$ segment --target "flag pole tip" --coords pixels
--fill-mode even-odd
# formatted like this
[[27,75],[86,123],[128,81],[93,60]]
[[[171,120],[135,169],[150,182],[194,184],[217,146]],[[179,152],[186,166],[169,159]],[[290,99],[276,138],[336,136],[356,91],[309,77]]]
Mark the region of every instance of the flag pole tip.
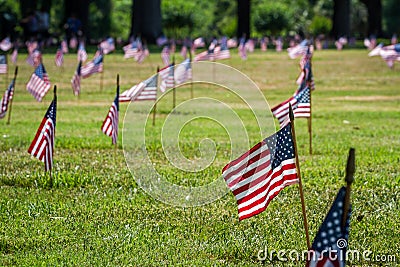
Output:
[[354,148],[350,148],[347,162],[346,171],[346,175],[345,180],[349,185],[353,183],[354,179],[355,167],[355,150]]
[[293,109],[291,103],[289,103],[289,117],[291,122],[295,121],[294,120],[294,118]]

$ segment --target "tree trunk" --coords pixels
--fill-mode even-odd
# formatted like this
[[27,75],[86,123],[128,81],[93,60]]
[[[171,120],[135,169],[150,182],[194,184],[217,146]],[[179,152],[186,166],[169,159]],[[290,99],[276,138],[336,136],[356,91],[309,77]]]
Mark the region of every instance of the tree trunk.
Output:
[[237,38],[245,37],[246,39],[250,38],[250,0],[237,0],[237,13],[238,17],[237,30]]
[[382,5],[381,0],[361,0],[361,2],[365,4],[367,8],[368,14],[368,36],[374,35],[374,36],[378,37],[382,35]]
[[64,14],[64,21],[65,21],[73,14],[75,14],[82,24],[82,28],[83,34],[86,38],[90,38],[90,32],[88,28],[89,7],[90,1],[91,0],[64,0],[65,13]]
[[350,37],[350,0],[334,0],[334,7],[333,22],[332,35],[337,39],[341,37]]
[[154,43],[157,37],[158,37],[162,34],[161,17],[161,0],[132,0],[131,25],[131,29],[130,36],[139,36],[148,42]]

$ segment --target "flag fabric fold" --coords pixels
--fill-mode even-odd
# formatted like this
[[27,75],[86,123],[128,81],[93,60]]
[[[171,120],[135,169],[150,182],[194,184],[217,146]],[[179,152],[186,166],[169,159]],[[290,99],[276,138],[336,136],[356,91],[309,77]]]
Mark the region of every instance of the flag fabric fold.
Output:
[[346,258],[346,248],[348,243],[349,229],[351,213],[351,207],[346,215],[347,220],[343,228],[341,224],[344,211],[344,205],[346,192],[346,188],[342,187],[339,191],[328,213],[320,227],[313,242],[310,253],[308,253],[308,257],[306,267],[341,267],[345,266]]
[[110,37],[111,38],[108,38],[102,42],[101,42],[99,46],[103,51],[104,54],[108,54],[114,51],[115,49],[114,39]]
[[117,144],[118,136],[119,111],[119,87],[118,85],[116,96],[103,123],[101,127],[102,132],[106,135],[112,138],[112,144]]
[[71,80],[71,83],[74,95],[76,96],[80,94],[81,80],[81,71],[82,61],[80,61],[76,70]]
[[77,54],[78,62],[80,61],[85,62],[87,60],[88,56],[86,51],[85,46],[83,42],[80,42],[79,45]]
[[30,146],[27,152],[43,162],[45,167],[45,171],[51,170],[53,165],[54,145],[55,138],[56,118],[57,100],[55,96],[44,117]]
[[293,112],[295,118],[307,118],[311,116],[311,110],[310,91],[309,87],[302,88],[304,89],[299,90],[291,97],[285,101],[272,108],[271,110],[273,114],[278,120],[281,128],[285,126],[290,122],[289,115],[289,104],[293,105],[292,106]]
[[125,91],[119,95],[119,101],[122,102],[136,101],[155,100],[157,99],[157,86],[158,74],[156,74],[151,77],[145,81],[141,82],[140,83]]
[[33,95],[38,102],[41,102],[43,97],[46,95],[49,90],[51,86],[49,78],[43,64],[39,64],[39,65],[31,76],[31,77],[26,86],[27,90]]
[[61,47],[57,49],[55,57],[55,63],[57,67],[61,67],[63,65],[64,59],[64,54]]
[[256,215],[264,211],[272,199],[282,190],[287,186],[299,182],[296,169],[294,146],[290,123],[274,134],[268,137],[245,153],[225,166],[222,171],[222,175],[226,183],[234,195],[238,205],[239,221]]
[[87,78],[96,73],[101,73],[103,70],[103,56],[101,52],[99,52],[95,57],[94,59],[89,62],[85,65],[81,67],[81,74],[82,78]]
[[6,90],[1,100],[0,105],[1,103],[0,110],[0,119],[5,117],[6,113],[8,109],[8,106],[12,98],[14,93],[15,83],[14,79],[13,79],[10,84],[8,88]]
[[175,85],[174,70],[175,68],[174,63],[171,64],[165,67],[159,71],[159,74],[161,78],[160,91],[165,93],[166,89],[173,88]]

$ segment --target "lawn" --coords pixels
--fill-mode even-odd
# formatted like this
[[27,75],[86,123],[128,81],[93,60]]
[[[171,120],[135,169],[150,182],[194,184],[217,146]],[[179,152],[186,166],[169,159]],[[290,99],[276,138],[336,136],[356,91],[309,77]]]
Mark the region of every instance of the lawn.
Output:
[[[120,134],[117,149],[112,145],[110,138],[101,133],[100,127],[115,96],[116,76],[120,75],[121,91],[151,76],[161,64],[161,57],[153,52],[142,65],[123,58],[121,53],[106,55],[104,73],[82,80],[82,94],[78,97],[73,96],[70,81],[77,65],[76,54],[67,54],[62,68],[55,67],[53,54],[45,54],[43,60],[51,81],[58,89],[57,121],[53,176],[53,188],[49,186],[49,174],[44,172],[43,163],[31,157],[27,150],[52,98],[51,91],[40,104],[24,89],[33,69],[24,62],[26,55],[19,55],[19,71],[12,109],[11,124],[7,125],[7,117],[0,122],[0,265],[27,266],[49,265],[90,266],[304,266],[304,262],[281,262],[277,258],[260,261],[257,256],[260,250],[306,250],[306,244],[297,185],[287,187],[275,198],[264,212],[252,218],[239,222],[234,196],[221,183],[215,187],[205,187],[220,178],[222,168],[232,159],[280,127],[266,110],[291,96],[296,88],[295,81],[299,72],[298,59],[290,60],[286,53],[256,51],[243,62],[234,51],[232,58],[221,62],[230,65],[250,78],[255,86],[234,70],[217,71],[223,66],[194,69],[193,76],[235,87],[237,91],[210,83],[197,83],[176,88],[176,110],[172,111],[172,91],[163,96],[157,104],[156,121],[152,126],[151,102],[120,103]],[[313,66],[316,89],[312,95],[312,131],[313,155],[309,155],[309,140],[306,119],[299,119],[295,122],[299,155],[310,234],[313,239],[339,188],[344,185],[345,166],[349,148],[356,148],[356,166],[355,181],[352,187],[352,213],[350,226],[349,249],[373,252],[369,259],[355,259],[348,262],[349,266],[395,266],[400,263],[400,204],[400,68],[397,64],[392,71],[380,58],[368,58],[366,50],[315,51]],[[163,192],[164,187],[150,190],[145,181],[155,173],[160,174],[168,184],[178,185],[170,192]],[[205,200],[181,199],[181,190],[207,188]],[[0,81],[4,90],[12,78],[13,68],[10,64],[8,81],[2,74]],[[143,151],[147,151],[152,169],[147,176],[142,173],[147,171]],[[190,160],[186,163],[179,155]],[[378,261],[386,256],[387,262]]]

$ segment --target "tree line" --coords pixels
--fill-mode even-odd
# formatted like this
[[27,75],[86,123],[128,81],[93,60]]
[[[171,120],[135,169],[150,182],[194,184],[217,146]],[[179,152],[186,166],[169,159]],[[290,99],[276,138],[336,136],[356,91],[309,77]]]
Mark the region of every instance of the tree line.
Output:
[[227,0],[211,1],[195,0],[191,1],[183,0],[33,0],[3,0],[0,4],[0,34],[3,39],[13,28],[15,37],[22,33],[21,21],[30,11],[42,9],[50,15],[50,31],[54,36],[62,37],[65,31],[64,26],[67,19],[74,13],[80,20],[85,37],[96,40],[108,36],[120,37],[126,39],[130,36],[141,36],[151,41],[163,34],[170,38],[180,38],[201,36],[208,37],[224,35],[235,37],[258,37],[270,35],[275,36],[284,36],[298,34],[305,36],[311,36],[324,35],[331,38],[348,37],[364,38],[373,35],[377,37],[389,37],[393,34],[400,34],[400,6],[396,0],[277,0]]

